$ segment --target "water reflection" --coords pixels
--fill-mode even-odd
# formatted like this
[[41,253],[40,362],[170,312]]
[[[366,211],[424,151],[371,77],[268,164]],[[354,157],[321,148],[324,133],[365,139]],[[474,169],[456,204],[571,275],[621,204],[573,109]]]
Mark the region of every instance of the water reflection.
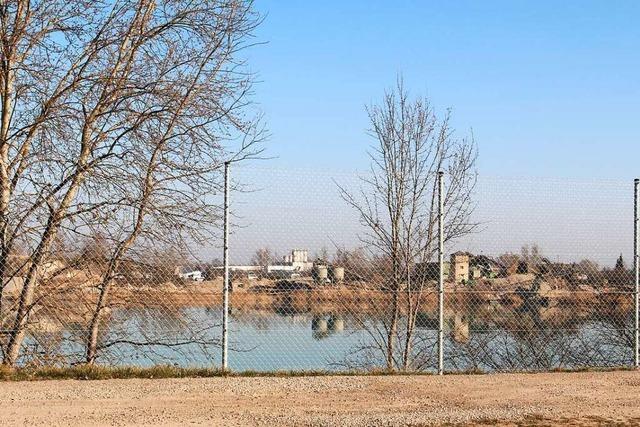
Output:
[[[524,300],[521,304],[508,305],[498,302],[452,306],[445,306],[445,361],[447,370],[466,371],[544,370],[590,366],[617,366],[629,364],[632,360],[633,318],[631,311],[605,304],[587,306]],[[233,309],[230,318],[231,368],[239,370],[379,368],[385,365],[385,331],[389,324],[384,310],[360,310],[328,304],[303,303],[283,294],[276,304],[257,309]],[[101,362],[113,364],[140,364],[175,363],[181,365],[217,366],[220,355],[221,313],[219,307],[185,307],[178,309],[156,308],[122,308],[113,310],[101,333]],[[24,361],[52,364],[67,364],[82,361],[86,328],[79,324],[65,329],[40,328],[32,331],[26,347]],[[437,311],[425,307],[415,317],[415,330],[411,338],[410,355],[413,369],[426,370],[435,369],[437,358],[436,348],[438,324]],[[407,337],[408,317],[401,316],[396,337],[399,357]]]
[[343,332],[344,330],[345,321],[343,317],[335,314],[328,314],[324,315],[313,315],[311,322],[312,337],[317,340],[326,338],[336,333]]
[[469,331],[470,331],[469,321],[466,315],[461,313],[455,313],[450,323],[451,335],[452,339],[455,343],[459,343],[463,344],[468,342],[470,335]]

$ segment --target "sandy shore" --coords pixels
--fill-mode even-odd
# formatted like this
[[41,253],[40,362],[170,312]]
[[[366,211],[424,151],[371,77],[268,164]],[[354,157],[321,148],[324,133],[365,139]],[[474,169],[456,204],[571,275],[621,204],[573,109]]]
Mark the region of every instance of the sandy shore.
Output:
[[547,425],[559,423],[577,425],[598,425],[605,423],[640,424],[640,372],[576,373],[508,374],[477,376],[307,377],[283,378],[220,378],[198,379],[17,382],[0,383],[0,425],[184,425],[188,424],[238,426],[251,425],[272,426],[415,425],[452,424]]

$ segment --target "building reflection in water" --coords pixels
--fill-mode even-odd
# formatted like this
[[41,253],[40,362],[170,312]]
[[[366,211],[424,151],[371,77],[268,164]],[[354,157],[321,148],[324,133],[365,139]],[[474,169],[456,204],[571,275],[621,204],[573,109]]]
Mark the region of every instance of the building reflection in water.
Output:
[[470,328],[469,321],[466,315],[461,313],[457,313],[450,319],[451,325],[451,337],[454,342],[463,344],[469,342],[470,332],[469,334]]
[[335,333],[342,332],[345,326],[345,322],[343,317],[335,314],[323,314],[319,315],[314,315],[311,322],[312,335],[314,339],[323,339]]

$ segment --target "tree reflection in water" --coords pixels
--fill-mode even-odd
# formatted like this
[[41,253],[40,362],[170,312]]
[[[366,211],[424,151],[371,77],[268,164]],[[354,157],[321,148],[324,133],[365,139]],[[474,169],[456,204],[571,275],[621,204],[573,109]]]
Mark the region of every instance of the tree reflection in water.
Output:
[[[445,305],[445,369],[454,372],[481,371],[534,371],[623,366],[632,363],[632,311],[615,305],[537,304],[530,303],[511,305],[495,301],[487,304]],[[231,356],[240,358],[239,353],[251,354],[247,369],[294,369],[298,366],[308,369],[384,369],[386,365],[386,344],[388,321],[375,305],[364,302],[359,311],[354,304],[295,304],[282,297],[276,304],[258,309],[234,309],[231,314]],[[186,307],[169,309],[165,307],[115,309],[105,321],[100,337],[100,363],[117,365],[177,363],[181,365],[216,365],[219,358],[220,307]],[[63,329],[41,319],[32,329],[21,360],[22,365],[68,365],[82,362],[87,331],[82,324],[71,324]],[[411,356],[411,366],[413,371],[435,371],[437,360],[437,311],[424,309],[416,317]],[[400,317],[396,340],[402,344],[406,317]],[[399,362],[404,349],[399,345],[394,356]],[[279,358],[290,355],[287,363]]]

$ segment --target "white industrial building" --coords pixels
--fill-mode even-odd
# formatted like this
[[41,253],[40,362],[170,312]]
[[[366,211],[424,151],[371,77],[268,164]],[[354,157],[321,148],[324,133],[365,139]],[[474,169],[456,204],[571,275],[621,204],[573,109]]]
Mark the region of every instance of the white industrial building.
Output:
[[[277,264],[271,264],[266,266],[252,265],[230,265],[228,269],[232,272],[257,273],[260,272],[288,277],[297,273],[311,272],[313,266],[313,262],[310,262],[308,256],[308,250],[298,249],[293,249],[290,254],[284,256],[281,262]],[[220,266],[216,266],[211,269],[215,270],[222,271],[224,267]]]
[[313,262],[310,262],[308,258],[308,250],[298,249],[293,249],[290,254],[283,257],[282,264],[276,265],[269,265],[267,268],[267,273],[279,271],[302,272],[310,271],[313,267]]
[[187,280],[193,281],[197,281],[199,282],[204,281],[204,273],[200,270],[185,270],[181,268],[178,268],[176,272],[177,276],[182,279]]

